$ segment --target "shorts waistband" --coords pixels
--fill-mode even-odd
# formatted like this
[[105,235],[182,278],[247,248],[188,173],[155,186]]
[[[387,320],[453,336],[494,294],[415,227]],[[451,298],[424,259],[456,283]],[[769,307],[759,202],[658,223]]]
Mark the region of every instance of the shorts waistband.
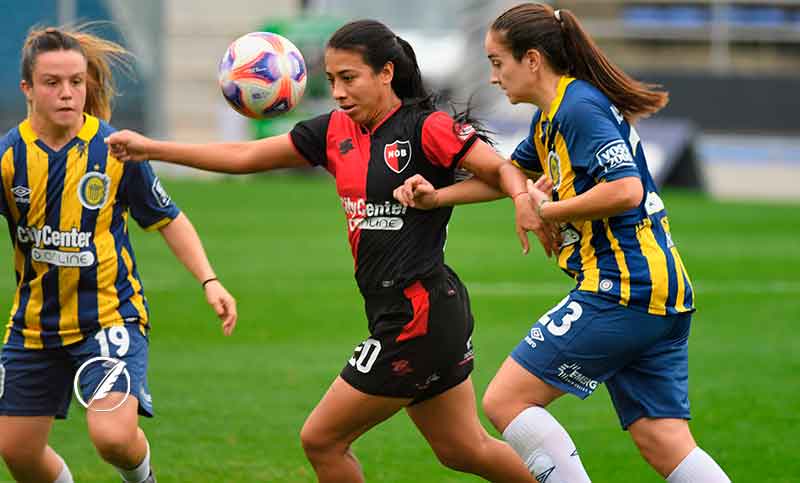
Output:
[[366,291],[362,290],[361,292],[365,300],[372,302],[391,301],[406,298],[405,289],[419,282],[429,291],[445,282],[447,279],[450,271],[444,266],[443,266],[424,276],[402,284],[384,288],[377,288]]

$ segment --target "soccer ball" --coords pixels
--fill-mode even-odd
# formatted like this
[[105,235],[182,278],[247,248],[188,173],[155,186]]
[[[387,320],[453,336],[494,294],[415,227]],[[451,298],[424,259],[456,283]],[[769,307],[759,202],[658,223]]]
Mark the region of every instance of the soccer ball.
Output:
[[256,119],[262,119],[276,116],[289,111],[297,105],[304,92],[307,79],[307,69],[302,55],[294,44],[282,36],[268,32],[252,32],[238,38],[230,44],[219,65],[218,74],[219,83],[224,97],[233,108],[242,115]]

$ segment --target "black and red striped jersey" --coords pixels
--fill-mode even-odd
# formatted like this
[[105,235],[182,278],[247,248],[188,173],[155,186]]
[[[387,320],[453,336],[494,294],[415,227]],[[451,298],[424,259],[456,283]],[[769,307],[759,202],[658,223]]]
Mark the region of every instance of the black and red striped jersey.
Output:
[[356,280],[362,293],[367,294],[389,287],[402,287],[435,271],[443,266],[446,228],[452,212],[451,206],[427,211],[404,207],[393,198],[393,190],[414,174],[421,174],[437,188],[453,184],[455,170],[478,138],[470,125],[459,125],[445,112],[425,110],[414,104],[404,104],[391,112],[371,131],[357,124],[343,112],[337,110],[297,124],[289,134],[297,151],[313,165],[322,166],[335,177],[337,189],[346,217],[349,241],[354,259]]

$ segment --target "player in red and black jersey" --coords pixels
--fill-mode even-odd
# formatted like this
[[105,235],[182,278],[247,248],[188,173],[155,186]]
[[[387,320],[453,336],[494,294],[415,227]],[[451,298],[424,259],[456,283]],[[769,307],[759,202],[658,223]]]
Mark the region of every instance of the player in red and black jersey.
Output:
[[129,131],[113,134],[107,141],[118,158],[132,160],[152,158],[219,172],[248,173],[288,167],[321,166],[333,175],[346,217],[348,234],[355,262],[355,277],[365,300],[370,336],[357,346],[351,359],[306,421],[301,434],[303,447],[320,481],[364,481],[359,465],[350,449],[351,443],[367,430],[404,408],[445,465],[495,481],[535,481],[510,446],[489,436],[479,422],[470,374],[474,356],[471,341],[473,322],[466,288],[444,263],[445,230],[453,208],[445,207],[428,211],[404,207],[393,198],[393,190],[418,173],[437,186],[453,185],[455,168],[462,167],[516,199],[517,227],[524,249],[528,250],[526,231],[534,231],[546,247],[553,247],[546,227],[539,225],[528,199],[524,175],[479,138],[470,123],[458,124],[447,114],[436,111],[423,86],[413,48],[378,21],[356,21],[341,27],[328,42],[324,63],[339,110],[297,124],[290,133],[251,142],[194,145],[155,141]]

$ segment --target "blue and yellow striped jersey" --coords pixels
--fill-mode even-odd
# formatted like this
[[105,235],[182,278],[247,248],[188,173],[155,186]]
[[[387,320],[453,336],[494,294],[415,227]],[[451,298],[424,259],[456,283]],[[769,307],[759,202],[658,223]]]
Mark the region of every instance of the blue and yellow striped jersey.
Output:
[[561,229],[563,240],[558,258],[559,266],[577,281],[576,289],[594,293],[634,309],[662,315],[694,311],[692,285],[671,235],[667,213],[650,173],[638,134],[603,93],[587,82],[563,76],[559,82],[557,95],[548,112],[538,112],[534,117],[529,136],[521,142],[512,155],[512,162],[525,171],[544,171],[554,182],[553,200],[567,199],[584,193],[597,184],[631,176],[641,178],[645,195],[639,207],[606,219],[565,223]]
[[4,196],[0,197],[0,214],[6,216],[14,250],[14,263],[17,285],[4,342],[7,346],[36,349],[58,347],[75,343],[99,328],[125,323],[139,323],[144,334],[148,326],[148,308],[128,233],[127,220],[129,212],[139,224],[147,229],[157,229],[167,224],[178,215],[179,211],[164,190],[148,163],[122,163],[109,154],[103,139],[115,130],[111,126],[87,114],[84,125],[76,137],[57,152],[38,139],[27,120],[7,133],[0,141],[0,179]]

